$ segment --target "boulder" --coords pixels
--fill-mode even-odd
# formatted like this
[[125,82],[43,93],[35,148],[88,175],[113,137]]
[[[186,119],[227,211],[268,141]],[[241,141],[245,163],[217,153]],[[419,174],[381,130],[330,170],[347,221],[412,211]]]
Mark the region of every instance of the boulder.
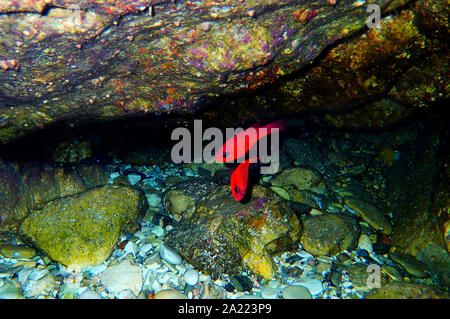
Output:
[[31,241],[34,245],[43,251],[51,258],[67,266],[81,267],[98,265],[109,257],[120,235],[124,232],[131,232],[137,227],[136,220],[139,214],[143,213],[146,203],[143,193],[139,190],[124,186],[105,186],[90,190],[80,194],[69,196],[51,201],[39,210],[32,212],[23,222],[20,228],[20,233],[27,241]]
[[196,209],[194,213],[180,222],[167,236],[167,243],[185,257],[189,263],[199,270],[216,278],[226,273],[232,275],[238,273],[244,268],[248,268],[258,275],[271,279],[276,270],[272,256],[293,248],[298,241],[301,233],[301,224],[297,217],[284,202],[282,198],[270,189],[262,186],[256,186],[252,189],[251,198],[247,203],[238,202],[233,197],[228,186],[219,186],[196,201]]

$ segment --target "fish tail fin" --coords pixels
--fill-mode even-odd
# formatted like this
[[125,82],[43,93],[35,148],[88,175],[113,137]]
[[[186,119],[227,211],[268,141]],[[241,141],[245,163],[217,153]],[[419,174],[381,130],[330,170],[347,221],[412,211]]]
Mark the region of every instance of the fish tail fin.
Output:
[[278,128],[281,132],[281,130],[285,130],[287,126],[288,122],[287,120],[281,119],[283,120],[278,120],[265,126],[265,128],[271,129],[274,128]]

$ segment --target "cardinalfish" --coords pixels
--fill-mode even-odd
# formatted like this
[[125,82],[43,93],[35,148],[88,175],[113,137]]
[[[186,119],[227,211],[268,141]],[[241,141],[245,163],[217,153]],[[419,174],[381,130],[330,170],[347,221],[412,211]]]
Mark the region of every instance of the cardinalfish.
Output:
[[239,158],[243,158],[248,151],[262,138],[272,133],[272,129],[284,130],[286,122],[284,120],[280,120],[273,123],[261,127],[260,128],[258,124],[254,124],[244,131],[241,132],[228,139],[216,153],[215,156],[215,160],[221,162],[230,163]]
[[236,200],[241,201],[244,197],[246,193],[248,181],[248,177],[250,161],[256,160],[258,158],[246,159],[243,163],[238,165],[238,166],[234,171],[231,176],[231,183],[230,181],[231,191],[233,196]]
[[[271,130],[275,128],[280,130],[285,129],[285,121],[280,120],[262,127],[259,127],[255,124],[248,129],[238,134],[227,140],[225,144],[218,151],[215,156],[215,160],[222,162],[230,162],[240,158],[243,158],[248,151],[262,138],[270,134]],[[244,197],[247,191],[249,170],[250,163],[255,163],[258,159],[258,157],[251,157],[238,165],[232,174],[230,184],[232,195],[237,201],[241,201]],[[249,134],[249,129],[252,129],[253,134]]]

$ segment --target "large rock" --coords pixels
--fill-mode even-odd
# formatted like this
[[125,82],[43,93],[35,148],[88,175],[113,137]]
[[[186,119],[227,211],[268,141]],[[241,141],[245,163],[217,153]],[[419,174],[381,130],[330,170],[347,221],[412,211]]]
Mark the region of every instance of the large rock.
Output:
[[0,232],[12,231],[16,231],[23,219],[28,215],[30,211],[41,208],[45,203],[58,198],[79,193],[94,187],[105,185],[108,181],[108,177],[104,169],[98,165],[76,165],[69,168],[66,167],[35,162],[13,163],[4,162],[0,161]]
[[196,211],[196,201],[200,199],[200,198],[214,190],[218,185],[213,180],[206,178],[199,178],[192,181],[182,181],[170,187],[163,197],[163,206],[173,215],[184,216],[182,217],[188,218]]
[[[0,107],[0,142],[4,143],[58,121],[66,121],[72,124],[93,120],[123,117],[136,111],[153,113],[179,111],[188,113],[202,103],[222,94],[252,90],[293,72],[313,61],[325,47],[365,27],[368,15],[367,6],[344,2],[335,7],[326,2],[283,0],[207,2],[174,2],[170,0],[117,0],[113,1],[85,0],[74,3],[64,0],[23,1],[7,0],[0,4],[0,33],[4,35],[0,49],[0,102],[4,107]],[[336,76],[332,73],[332,79],[322,83],[332,107],[343,100],[330,95],[330,84],[337,85]],[[376,0],[384,12],[404,4],[407,0],[392,1]],[[316,108],[315,103],[305,103],[302,97],[292,96],[311,109]],[[360,91],[359,87],[349,90],[338,87],[339,91],[352,93]],[[370,93],[371,86],[361,94]],[[373,50],[375,57],[379,51]],[[389,54],[383,58],[391,59]]]
[[[319,61],[296,77],[270,87],[262,93],[255,96],[246,95],[237,100],[233,97],[218,100],[216,110],[207,110],[207,114],[222,125],[238,125],[244,121],[253,122],[265,117],[271,117],[274,113],[279,117],[285,116],[291,118],[294,113],[301,114],[301,118],[328,123],[331,127],[361,129],[386,127],[398,122],[419,111],[436,106],[436,101],[444,101],[449,94],[448,78],[449,74],[448,35],[450,30],[448,20],[449,6],[445,1],[421,0],[403,10],[395,10],[381,20],[381,27],[369,29],[365,32],[333,46]],[[391,10],[402,4],[394,0],[391,4]],[[225,115],[223,109],[228,109]],[[335,10],[343,8],[338,6]],[[228,107],[233,103],[233,108]]]
[[80,194],[57,199],[47,204],[40,210],[31,213],[23,222],[20,228],[21,235],[27,240],[31,240],[34,245],[49,255],[49,257],[67,266],[95,266],[108,258],[121,233],[133,231],[137,225],[135,220],[145,207],[146,201],[141,191],[125,186],[104,186]]
[[236,201],[232,196],[228,185],[218,187],[205,195],[197,201],[195,213],[184,219],[167,235],[167,242],[169,246],[174,248],[198,269],[216,278],[224,274],[236,274],[244,268],[248,268],[258,275],[271,279],[276,269],[273,261],[272,256],[292,248],[297,243],[301,233],[301,225],[295,214],[287,207],[279,196],[268,188],[257,186],[253,187],[251,199],[245,204]]
[[393,225],[390,239],[399,252],[414,256],[420,261],[428,265],[431,271],[439,276],[443,284],[450,285],[450,257],[445,240],[445,223],[448,218],[448,211],[450,203],[448,176],[450,176],[448,167],[449,160],[446,149],[446,145],[439,142],[447,139],[442,137],[449,134],[445,123],[439,124],[440,120],[436,118],[421,130],[417,140],[405,142],[402,146],[402,156],[387,168],[384,174],[386,179],[386,196],[390,203],[390,207],[393,213]]
[[359,199],[352,197],[344,197],[344,203],[350,210],[358,215],[372,227],[376,230],[379,230],[388,235],[392,233],[392,226],[390,222],[384,216],[375,206],[369,203]]
[[303,222],[304,230],[300,241],[304,250],[315,256],[331,256],[346,250],[351,250],[356,248],[360,232],[358,224],[353,218],[344,215],[330,214],[325,214],[321,215],[307,217]]

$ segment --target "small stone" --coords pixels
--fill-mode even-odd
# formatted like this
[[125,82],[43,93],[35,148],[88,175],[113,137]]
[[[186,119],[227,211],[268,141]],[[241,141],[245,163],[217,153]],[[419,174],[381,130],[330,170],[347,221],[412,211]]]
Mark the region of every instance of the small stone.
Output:
[[280,287],[281,284],[280,281],[276,280],[273,280],[268,283],[268,287],[273,288],[275,289]]
[[185,282],[189,285],[194,286],[196,285],[199,279],[199,275],[197,271],[193,270],[189,270],[184,273],[184,278]]
[[291,185],[295,185],[299,190],[310,190],[314,192],[322,193],[324,186],[323,180],[321,174],[312,169],[304,168],[291,168],[283,171],[278,175],[274,178],[273,178],[271,182],[273,186],[286,187]]
[[248,276],[238,275],[240,276],[233,276],[231,280],[231,281],[236,289],[236,290],[241,292],[244,291],[251,291],[251,290],[253,287],[253,283],[250,278],[246,277]]
[[397,269],[392,266],[386,264],[381,266],[383,272],[387,274],[393,281],[397,280],[403,280],[403,277]]
[[247,295],[249,294],[236,298],[239,299],[253,299],[251,300],[256,299],[263,299],[265,298],[255,295]]
[[288,191],[287,191],[283,188],[275,186],[272,186],[271,189],[281,197],[286,200],[290,200],[290,197]]
[[145,195],[147,199],[148,204],[153,207],[157,207],[161,206],[161,199],[159,195],[154,193],[152,194],[147,194]]
[[369,236],[365,234],[362,234],[359,239],[358,245],[358,249],[363,249],[367,251],[370,255],[373,251],[373,247],[372,242]]
[[164,236],[164,228],[158,225],[156,226],[152,229],[152,233],[154,233],[157,237],[161,237]]
[[35,298],[42,295],[47,295],[55,289],[55,282],[54,277],[46,268],[41,271],[34,271],[28,275],[28,277],[25,283],[22,287],[23,294],[27,298]]
[[127,176],[127,177],[131,186],[135,185],[141,181],[141,176],[136,174],[130,174],[128,175]]
[[312,279],[308,279],[300,282],[296,282],[292,285],[304,286],[303,287],[307,288],[312,295],[317,295],[323,292],[323,286],[321,281],[320,280]]
[[136,257],[137,247],[137,245],[131,241],[128,241],[123,250],[124,252],[123,258],[124,257],[129,254],[132,254],[134,258]]
[[154,295],[154,299],[189,299],[185,295],[178,291],[173,289],[168,289],[170,290],[162,290],[158,292]]
[[182,259],[180,255],[173,249],[165,245],[161,245],[160,250],[160,255],[162,259],[172,264],[173,265],[177,265],[181,263],[182,261]]
[[24,299],[24,298],[20,290],[14,285],[10,282],[6,282],[0,289],[0,299]]
[[33,248],[20,245],[19,245],[4,244],[0,246],[0,254],[7,258],[24,259],[29,259],[33,258],[36,254],[35,250]]
[[282,291],[282,295],[284,299],[312,299],[312,296],[310,292],[307,288],[300,286],[289,286]]
[[21,266],[25,267],[34,268],[36,266],[37,262],[33,260],[20,260],[15,263],[15,266]]
[[230,292],[234,292],[235,288],[233,284],[231,283],[229,283],[224,287],[226,291],[232,293]]
[[130,289],[126,289],[126,290],[121,291],[118,296],[119,299],[137,299],[137,297]]
[[211,28],[211,24],[208,22],[204,22],[200,24],[200,28],[201,27],[203,31],[207,32]]
[[392,260],[401,266],[407,272],[411,275],[418,278],[427,278],[430,276],[427,271],[424,264],[418,260],[414,257],[410,255],[396,252],[397,253],[390,253],[389,256]]
[[139,256],[144,257],[146,256],[149,251],[150,253],[150,251],[153,247],[154,246],[150,243],[149,243],[147,244],[146,244],[141,247],[140,246]]
[[141,291],[143,278],[142,277],[142,270],[139,266],[131,265],[129,261],[125,260],[119,264],[109,267],[105,270],[101,276],[101,282],[108,292],[113,293],[119,293],[124,290],[129,289],[137,296]]
[[102,263],[102,264],[93,267],[89,267],[88,269],[89,273],[93,276],[96,276],[103,272],[107,269],[107,265]]
[[77,298],[80,299],[102,299],[101,295],[98,292],[90,290],[86,290]]
[[120,173],[118,172],[114,172],[110,174],[110,181],[112,181],[116,178],[120,176]]
[[[261,292],[261,296],[265,299],[277,299],[279,291],[279,290],[274,288],[268,287]],[[287,298],[286,298],[284,299],[289,299]]]

